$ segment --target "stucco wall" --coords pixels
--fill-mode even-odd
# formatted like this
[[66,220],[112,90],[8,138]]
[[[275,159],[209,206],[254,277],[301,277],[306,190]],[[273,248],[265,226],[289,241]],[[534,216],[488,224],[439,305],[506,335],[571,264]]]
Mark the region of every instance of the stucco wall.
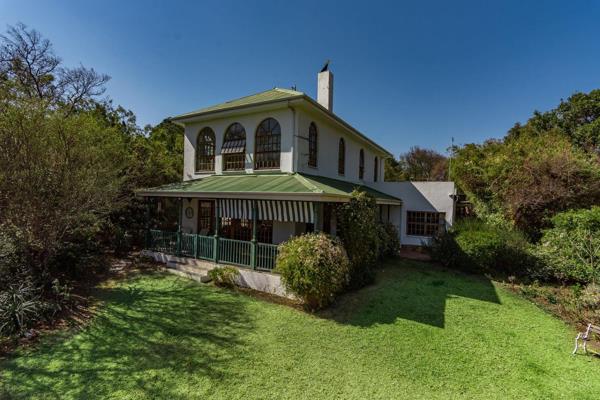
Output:
[[430,245],[431,239],[427,237],[417,236],[411,236],[406,234],[406,215],[407,211],[430,211],[445,212],[446,227],[452,226],[454,215],[454,201],[451,195],[455,194],[455,186],[453,182],[381,182],[373,185],[373,187],[383,192],[400,198],[403,203],[402,207],[392,207],[390,221],[399,227],[400,237],[402,245]]
[[205,127],[209,127],[214,131],[216,141],[215,174],[223,174],[221,150],[226,129],[235,122],[240,123],[246,131],[246,172],[252,173],[254,165],[255,135],[258,125],[265,119],[270,117],[275,119],[279,122],[281,129],[281,155],[280,170],[284,172],[291,172],[293,168],[293,128],[294,120],[292,111],[287,107],[246,114],[215,119],[208,119],[186,125],[184,137],[184,181],[204,177],[208,174],[198,174],[195,170],[195,150],[198,133]]
[[[378,173],[378,181],[383,181],[383,159],[385,155],[380,153],[367,143],[359,142],[355,136],[350,136],[346,132],[319,115],[310,113],[299,108],[298,113],[298,135],[302,138],[298,142],[298,171],[314,175],[324,176],[336,179],[354,182],[372,183],[374,179],[374,160],[377,155],[379,164]],[[308,134],[311,121],[316,124],[318,133],[317,148],[317,168],[308,166]],[[343,136],[345,143],[345,175],[338,175],[338,152],[339,140]],[[361,147],[364,151],[365,157],[365,168],[364,179],[359,180],[359,155]]]
[[[198,199],[182,199],[182,218],[181,229],[183,233],[197,233],[198,209]],[[192,218],[188,218],[186,215],[186,211],[189,207],[193,212]]]

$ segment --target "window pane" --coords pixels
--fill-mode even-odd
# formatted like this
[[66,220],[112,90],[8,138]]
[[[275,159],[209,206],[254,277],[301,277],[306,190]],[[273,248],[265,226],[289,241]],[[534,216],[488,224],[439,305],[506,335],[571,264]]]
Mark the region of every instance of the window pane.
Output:
[[245,167],[246,139],[245,131],[242,125],[238,123],[231,124],[225,133],[224,142],[221,151],[223,158],[223,170],[243,170]]
[[341,138],[339,142],[338,155],[338,174],[343,175],[344,175],[345,171],[345,143],[343,138]]
[[279,123],[274,118],[269,118],[265,120],[258,126],[256,134],[255,153],[255,169],[271,169],[280,167],[281,132]]
[[439,231],[445,227],[445,213],[414,211],[407,211],[407,234],[417,236],[429,236],[427,237],[435,236]]
[[317,167],[317,129],[315,124],[311,122],[309,129],[309,154],[308,165],[312,167]]
[[196,171],[214,171],[215,149],[215,135],[211,128],[206,127],[200,131],[197,138],[196,151]]

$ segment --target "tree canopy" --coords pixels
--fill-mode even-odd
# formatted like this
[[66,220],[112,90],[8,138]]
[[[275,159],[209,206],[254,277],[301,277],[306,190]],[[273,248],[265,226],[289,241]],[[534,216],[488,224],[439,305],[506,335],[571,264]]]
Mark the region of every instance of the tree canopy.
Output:
[[407,180],[416,181],[443,181],[448,179],[448,159],[443,155],[433,150],[414,146],[408,151],[400,155],[398,160],[392,159],[388,159],[385,172],[385,181],[403,181]]
[[507,221],[525,231],[534,239],[539,237],[541,229],[548,226],[551,217],[557,213],[568,209],[586,207],[600,203],[600,165],[598,147],[600,143],[600,90],[594,90],[588,94],[576,93],[553,110],[542,113],[536,111],[525,125],[516,124],[502,140],[490,140],[482,144],[470,144],[455,148],[452,166],[452,177],[473,202],[479,215],[494,221]]

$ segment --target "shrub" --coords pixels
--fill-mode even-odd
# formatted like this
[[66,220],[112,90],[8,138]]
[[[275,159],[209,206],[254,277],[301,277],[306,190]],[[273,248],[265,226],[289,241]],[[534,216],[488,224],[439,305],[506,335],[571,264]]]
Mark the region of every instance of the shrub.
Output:
[[338,233],[350,259],[350,288],[358,288],[370,283],[374,280],[374,270],[380,253],[379,248],[379,232],[377,218],[377,207],[375,199],[365,192],[354,190],[350,201],[339,206],[336,211]]
[[213,269],[209,271],[209,277],[214,281],[215,285],[223,287],[233,288],[235,285],[235,283],[240,274],[236,268],[227,266],[225,267],[218,267]]
[[17,334],[21,334],[28,328],[43,318],[46,311],[46,304],[41,300],[40,289],[36,287],[29,281],[25,281],[18,284],[11,284],[0,293],[0,334],[6,335]]
[[600,308],[600,285],[596,284],[588,284],[582,292],[579,298],[580,304],[587,308],[596,310]]
[[339,240],[322,233],[313,233],[292,238],[280,246],[276,267],[287,290],[296,295],[302,300],[308,308],[312,310],[324,307],[332,302],[337,294],[348,284],[350,271],[349,262],[346,252]]
[[398,255],[401,246],[399,238],[398,231],[394,225],[390,223],[378,223],[379,254],[379,258],[382,259],[388,257],[392,257]]
[[586,283],[597,281],[600,277],[600,207],[596,206],[590,209],[572,210],[558,214],[551,219],[553,227],[544,231],[540,242],[536,249],[536,254],[545,262],[547,274],[561,281],[570,281]]
[[477,220],[467,220],[456,223],[450,231],[442,233],[434,239],[431,251],[433,258],[447,266],[471,272],[486,273],[498,273],[504,275],[525,275],[530,274],[536,265],[535,260],[530,254],[530,246],[523,234],[517,231],[497,226],[492,226]]

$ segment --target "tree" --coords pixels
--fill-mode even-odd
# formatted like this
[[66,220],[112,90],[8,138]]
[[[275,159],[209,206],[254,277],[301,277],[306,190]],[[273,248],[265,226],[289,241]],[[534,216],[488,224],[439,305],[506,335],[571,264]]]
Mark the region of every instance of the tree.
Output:
[[448,179],[448,159],[443,155],[433,150],[423,148],[416,146],[411,148],[408,152],[401,154],[399,160],[389,159],[386,164],[385,181],[402,181],[406,180],[419,181],[443,181]]
[[561,211],[573,208],[586,207],[600,202],[600,165],[594,155],[587,153],[573,144],[559,130],[536,136],[527,135],[513,136],[510,140],[500,141],[489,141],[481,145],[470,144],[456,150],[452,166],[452,175],[459,186],[475,204],[477,213],[485,219],[497,221],[503,217],[512,224],[523,230],[535,239],[539,237],[541,229],[548,226],[550,217]]
[[5,35],[0,35],[0,81],[10,86],[12,94],[17,98],[36,99],[45,103],[48,108],[60,108],[63,113],[67,115],[84,106],[92,99],[103,94],[105,90],[105,85],[110,78],[106,75],[98,73],[92,69],[88,69],[82,66],[75,68],[66,68],[62,66],[60,58],[55,55],[52,45],[48,40],[43,38],[37,31],[28,29],[26,25],[20,23],[13,27],[9,27]]
[[544,112],[535,111],[532,116],[525,125],[517,124],[509,131],[507,136],[508,140],[524,135],[534,136],[543,135],[549,132],[559,132],[567,137],[572,143],[585,150],[591,152],[600,153],[600,88],[587,93],[575,93],[565,101],[561,100],[557,108]]

